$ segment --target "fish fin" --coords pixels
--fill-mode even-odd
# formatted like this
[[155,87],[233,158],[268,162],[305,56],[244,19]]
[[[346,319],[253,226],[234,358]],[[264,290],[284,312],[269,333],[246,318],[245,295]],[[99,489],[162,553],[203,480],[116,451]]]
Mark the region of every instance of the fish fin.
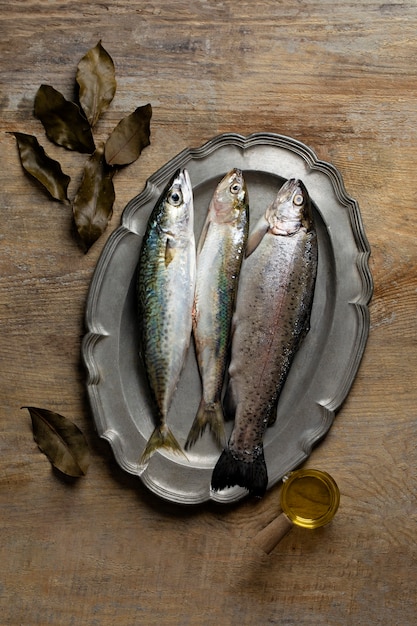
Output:
[[266,414],[265,416],[267,423],[267,427],[270,427],[275,424],[275,423],[277,419],[277,413],[278,397],[273,403],[269,410]]
[[175,244],[172,239],[168,238],[167,237],[165,248],[165,266],[167,267],[171,262],[174,259],[176,251],[176,248]]
[[232,487],[238,485],[248,490],[250,495],[261,498],[264,494],[268,484],[268,477],[263,448],[251,462],[239,460],[235,457],[230,449],[225,449],[222,453],[212,473],[211,486],[214,491],[218,491],[228,487]]
[[225,422],[234,420],[236,409],[236,403],[233,394],[232,389],[229,383],[226,390],[223,401],[224,416]]
[[148,464],[151,457],[158,449],[164,448],[178,454],[181,454],[188,459],[172,432],[166,424],[163,424],[156,427],[148,441],[140,459],[139,465],[142,472]]
[[270,427],[274,425],[276,421],[277,417],[277,415],[276,411],[271,411],[269,415],[268,416],[267,423],[267,427]]
[[185,445],[185,450],[187,450],[195,444],[198,439],[204,432],[207,426],[208,425],[215,439],[219,446],[224,447],[226,443],[226,438],[224,426],[224,417],[222,407],[220,402],[216,402],[208,403],[202,398],[195,418],[187,438]]
[[209,211],[204,222],[203,226],[199,239],[196,252],[197,256],[199,255],[203,247],[207,234],[211,221],[211,216]]
[[248,238],[245,250],[245,258],[249,257],[255,250],[258,247],[269,228],[269,223],[264,216],[257,222],[257,223]]

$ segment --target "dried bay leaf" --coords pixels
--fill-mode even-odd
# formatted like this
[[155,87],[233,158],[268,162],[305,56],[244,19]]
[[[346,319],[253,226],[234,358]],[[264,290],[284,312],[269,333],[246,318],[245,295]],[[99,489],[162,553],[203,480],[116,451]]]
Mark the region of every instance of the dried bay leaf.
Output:
[[95,146],[90,125],[78,106],[74,103],[65,99],[63,95],[51,86],[43,84],[39,88],[35,97],[34,110],[34,114],[42,123],[45,129],[47,137],[53,142],[70,150],[74,150],[83,153],[93,153]]
[[90,460],[90,456],[88,446],[85,438],[81,430],[72,422],[67,418],[50,410],[33,407],[21,407],[28,409],[32,422],[34,439],[40,449],[48,458],[53,466],[63,473],[69,476],[76,477],[82,476],[86,474]]
[[105,159],[108,164],[114,166],[121,166],[130,164],[138,158],[144,148],[150,144],[150,122],[152,115],[152,110],[151,103],[137,108],[131,115],[122,119],[112,132],[105,145]]
[[73,202],[73,212],[74,220],[83,248],[87,251],[105,230],[112,215],[115,196],[113,181],[114,170],[109,168],[104,158],[103,147],[99,147],[95,152],[86,162],[81,183]]
[[70,177],[62,172],[61,165],[56,161],[47,155],[35,136],[17,132],[14,132],[22,165],[25,170],[29,174],[42,184],[54,199],[64,202],[68,202],[67,191],[70,180]]
[[94,126],[102,113],[107,109],[115,94],[116,88],[115,70],[113,61],[111,57],[103,47],[100,40],[96,46],[88,51],[80,61],[77,69],[76,80],[79,86],[79,100],[82,108],[91,126]]

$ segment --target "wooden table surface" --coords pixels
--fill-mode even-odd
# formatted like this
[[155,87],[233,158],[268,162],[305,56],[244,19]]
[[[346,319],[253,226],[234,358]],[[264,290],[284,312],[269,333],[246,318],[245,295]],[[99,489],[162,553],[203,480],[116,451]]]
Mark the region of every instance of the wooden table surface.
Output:
[[[417,394],[416,270],[417,4],[413,2],[302,0],[161,1],[117,0],[108,3],[74,0],[70,3],[0,2],[1,133],[0,322],[1,408],[0,453],[0,623],[10,625],[198,625],[225,624],[410,625],[416,623],[417,541]],[[341,171],[348,194],[358,201],[371,251],[370,265],[374,281],[369,339],[355,382],[328,435],[304,465],[325,470],[335,477],[341,492],[340,510],[331,524],[314,532],[294,528],[268,557],[257,552],[252,537],[278,513],[279,487],[272,488],[260,502],[246,501],[232,507],[204,505],[190,509],[162,502],[118,466],[108,445],[96,436],[86,395],[85,375],[80,356],[87,292],[98,258],[109,235],[118,225],[125,204],[142,189],[149,175],[186,147],[196,147],[224,131],[248,135],[259,130],[280,133],[300,140]],[[71,99],[77,61],[100,40],[115,62],[118,87],[115,99],[97,126],[97,136],[104,138],[121,118],[149,101],[153,107],[151,144],[138,160],[116,176],[116,205],[109,229],[85,256],[71,235],[71,209],[48,199],[22,172],[12,131],[34,134],[73,177],[69,195],[74,195],[84,157],[49,144],[32,112],[34,95],[41,83],[51,84]],[[33,440],[27,405],[49,408],[69,417],[83,430],[91,447],[92,459],[87,477],[71,483],[59,479]]]

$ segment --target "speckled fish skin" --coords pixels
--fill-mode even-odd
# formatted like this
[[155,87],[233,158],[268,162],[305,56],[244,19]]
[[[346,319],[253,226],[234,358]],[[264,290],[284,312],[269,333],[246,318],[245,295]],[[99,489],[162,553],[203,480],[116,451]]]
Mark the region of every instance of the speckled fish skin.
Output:
[[193,313],[193,328],[198,365],[202,382],[202,399],[186,442],[185,449],[193,446],[208,426],[221,447],[226,444],[221,396],[230,343],[231,322],[242,259],[248,234],[249,212],[247,188],[241,170],[235,168],[226,174],[218,185],[212,197],[198,247],[196,288]]
[[166,447],[177,453],[183,451],[167,425],[166,421],[172,398],[178,382],[191,338],[192,326],[192,308],[195,288],[196,256],[193,223],[193,198],[191,182],[187,170],[181,169],[173,176],[155,207],[149,219],[142,245],[138,267],[138,303],[141,332],[141,351],[149,386],[157,411],[157,425],[148,442],[140,460],[142,471],[157,448]]
[[261,497],[267,488],[268,478],[263,449],[263,439],[266,428],[274,419],[277,401],[295,355],[309,328],[316,276],[318,251],[310,199],[302,181],[290,178],[283,186],[248,240],[247,255],[242,266],[233,325],[232,353],[229,374],[228,402],[235,412],[235,423],[229,442],[213,471],[211,488],[218,490],[237,485],[244,487],[253,495]]

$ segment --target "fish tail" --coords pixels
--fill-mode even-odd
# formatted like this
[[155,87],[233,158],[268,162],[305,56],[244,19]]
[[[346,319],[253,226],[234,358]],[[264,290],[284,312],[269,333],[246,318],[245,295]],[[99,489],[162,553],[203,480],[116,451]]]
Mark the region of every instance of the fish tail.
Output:
[[230,449],[225,449],[222,453],[212,473],[211,486],[214,491],[218,491],[227,487],[240,486],[248,490],[250,495],[261,498],[266,490],[268,482],[268,477],[266,465],[262,448],[258,454],[250,461],[244,461],[237,458]]
[[176,439],[172,432],[166,424],[162,423],[155,428],[145,447],[139,462],[140,470],[143,471],[148,464],[151,457],[157,450],[162,448],[178,454],[182,454],[185,458],[187,458],[181,446]]
[[226,443],[226,438],[224,424],[224,419],[223,410],[220,402],[212,402],[208,403],[202,398],[195,418],[187,438],[185,445],[186,450],[195,444],[198,439],[204,432],[207,426],[208,425],[215,439],[219,446],[224,447]]

